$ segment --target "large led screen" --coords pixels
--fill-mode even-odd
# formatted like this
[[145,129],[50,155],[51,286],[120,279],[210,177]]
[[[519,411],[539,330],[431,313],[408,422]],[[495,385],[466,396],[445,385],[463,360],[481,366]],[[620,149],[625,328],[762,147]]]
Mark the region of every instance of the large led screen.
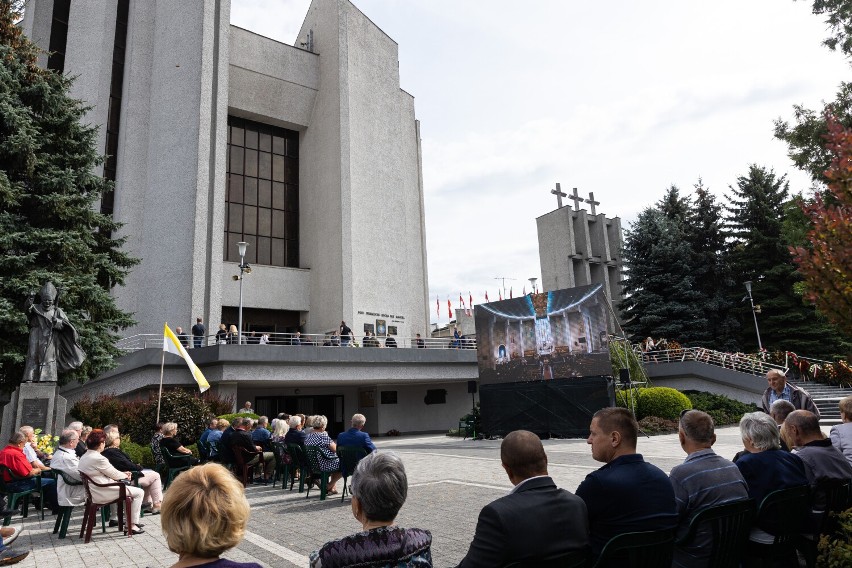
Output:
[[482,384],[504,383],[598,376],[612,376],[608,345],[607,315],[609,307],[602,285],[593,285],[528,295],[518,298],[476,305],[474,314],[477,338],[479,377]]

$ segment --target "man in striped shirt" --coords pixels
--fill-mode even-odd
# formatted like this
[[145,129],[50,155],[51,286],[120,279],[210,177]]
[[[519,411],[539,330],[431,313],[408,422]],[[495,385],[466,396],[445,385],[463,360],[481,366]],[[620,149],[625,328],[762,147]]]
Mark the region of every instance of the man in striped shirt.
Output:
[[[678,539],[686,534],[690,521],[701,509],[733,501],[748,499],[748,487],[738,467],[728,460],[716,454],[711,448],[716,440],[713,420],[707,413],[696,410],[688,410],[681,414],[679,429],[679,440],[684,451],[688,454],[683,464],[673,467],[669,477],[675,493],[677,511],[679,518]],[[708,529],[697,531],[695,538],[687,546],[678,546],[675,551],[673,566],[680,566],[692,568],[706,566],[712,545],[712,532]]]

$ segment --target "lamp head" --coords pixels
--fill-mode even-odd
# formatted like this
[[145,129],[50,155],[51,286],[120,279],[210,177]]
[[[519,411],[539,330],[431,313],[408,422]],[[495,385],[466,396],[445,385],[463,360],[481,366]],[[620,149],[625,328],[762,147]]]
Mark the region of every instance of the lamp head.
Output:
[[245,256],[246,249],[248,243],[243,241],[237,243],[239,256],[241,257],[241,258]]
[[744,281],[744,285],[749,294],[751,294],[752,284],[752,282],[750,281],[746,281],[745,283]]

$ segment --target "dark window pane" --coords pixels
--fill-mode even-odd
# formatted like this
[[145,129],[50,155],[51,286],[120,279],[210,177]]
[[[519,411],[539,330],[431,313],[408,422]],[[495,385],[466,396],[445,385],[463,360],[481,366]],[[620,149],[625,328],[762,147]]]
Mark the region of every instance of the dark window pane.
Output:
[[257,180],[253,178],[244,178],[245,182],[244,199],[244,203],[248,205],[257,205]]
[[299,267],[298,248],[298,241],[294,240],[286,240],[287,255],[286,266],[291,267]]
[[258,227],[257,234],[260,236],[267,236],[271,235],[271,209],[258,208]]
[[286,157],[285,160],[285,170],[284,174],[285,178],[284,180],[288,183],[294,184],[298,184],[298,162],[293,158]]
[[233,125],[231,128],[231,144],[238,146],[244,146],[244,129]]
[[293,212],[298,212],[298,186],[292,185],[287,185],[287,203],[286,210]]
[[270,152],[272,149],[272,136],[267,133],[259,133],[259,150],[266,152]]
[[273,155],[273,172],[272,180],[281,182],[285,180],[285,157],[276,155]]
[[273,194],[272,199],[272,207],[276,209],[280,209],[282,210],[286,208],[286,188],[285,184],[278,182],[272,182],[272,190]]
[[253,235],[245,235],[244,238],[248,245],[246,251],[245,257],[245,261],[251,264],[257,262],[257,254],[256,237]]
[[271,167],[272,155],[264,152],[260,152],[258,158],[259,156],[259,161],[258,168],[257,177],[264,179],[271,179]]
[[271,182],[267,180],[261,179],[257,181],[258,189],[258,205],[261,207],[271,207],[272,198],[271,197]]
[[267,265],[270,264],[270,251],[271,245],[269,237],[258,237],[257,242],[257,261],[259,264],[263,264]]
[[276,210],[272,210],[272,227],[271,236],[278,238],[284,238],[285,234],[285,223],[286,225],[285,216],[286,214],[282,211]]
[[243,233],[248,236],[249,235],[257,235],[257,207],[249,206],[244,206],[243,211]]
[[299,146],[298,141],[298,136],[293,138],[288,138],[287,143],[287,155],[293,158],[298,159],[298,155],[299,151],[298,150]]
[[298,239],[298,213],[286,213],[285,237],[288,239]]
[[241,241],[241,234],[235,233],[227,233],[227,237],[225,245],[225,256],[227,261],[236,262],[240,262],[237,243]]
[[246,128],[245,133],[245,148],[257,149],[258,145],[258,135],[257,131],[250,128]]
[[238,175],[230,175],[229,178],[227,201],[234,203],[243,203],[243,177]]
[[227,227],[229,232],[242,233],[242,222],[243,206],[238,204],[228,204],[228,223]]
[[257,160],[258,162],[257,151],[253,150],[245,149],[245,175],[248,176],[257,177],[258,167]]
[[274,266],[286,266],[286,257],[285,240],[273,238],[271,241],[271,260],[270,264]]
[[273,136],[273,143],[272,148],[274,153],[277,154],[284,155],[286,152],[286,143],[284,138],[279,136]]
[[243,148],[235,146],[230,146],[229,173],[242,174],[243,172],[243,166],[244,152]]

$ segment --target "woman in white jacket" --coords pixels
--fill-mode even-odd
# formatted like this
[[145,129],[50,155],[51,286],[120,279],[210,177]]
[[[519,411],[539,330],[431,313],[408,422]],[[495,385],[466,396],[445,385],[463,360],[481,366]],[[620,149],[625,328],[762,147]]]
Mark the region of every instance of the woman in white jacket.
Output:
[[[118,481],[131,479],[131,472],[122,472],[113,467],[101,453],[104,449],[106,437],[102,429],[94,429],[85,440],[88,450],[80,459],[79,466],[79,472],[85,474],[97,483],[111,483]],[[143,530],[138,522],[140,515],[144,491],[140,488],[127,486],[126,490],[132,498],[131,510],[128,514],[128,529],[134,534],[142,534]],[[91,484],[90,489],[93,499],[102,504],[116,500],[120,489],[116,487],[99,487]]]

